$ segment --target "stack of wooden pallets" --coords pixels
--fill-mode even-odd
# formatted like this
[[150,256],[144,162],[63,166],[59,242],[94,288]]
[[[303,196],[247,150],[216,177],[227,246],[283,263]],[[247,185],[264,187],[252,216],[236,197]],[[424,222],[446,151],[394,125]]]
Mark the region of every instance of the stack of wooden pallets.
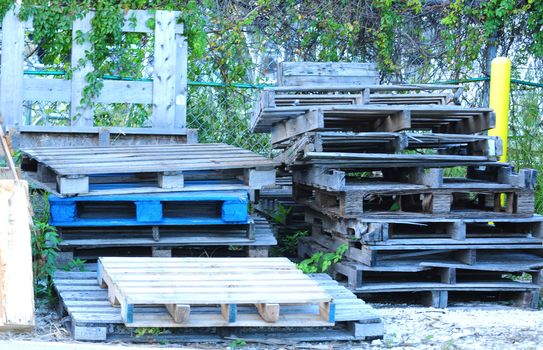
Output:
[[172,256],[176,251],[190,247],[224,247],[232,252],[245,249],[250,256],[267,256],[268,247],[277,243],[265,218],[249,214],[249,204],[259,189],[276,181],[273,161],[245,150],[222,144],[174,144],[121,147],[53,148],[22,149],[22,167],[28,179],[50,191],[50,223],[58,228],[62,241],[61,263],[73,258],[92,259],[106,255],[130,254],[160,256]]
[[[302,85],[298,77],[297,85],[264,89],[255,108],[252,124],[254,132],[271,132],[273,147],[281,151],[278,159],[292,174],[295,201],[306,206],[306,221],[312,225],[312,236],[299,242],[299,253],[304,257],[317,251],[334,250],[342,244],[349,245],[344,260],[334,267],[335,278],[345,280],[353,291],[359,294],[393,292],[423,292],[424,299],[434,306],[446,306],[449,292],[515,293],[524,304],[535,306],[543,280],[542,217],[534,214],[534,189],[537,172],[528,169],[514,170],[511,165],[498,162],[502,149],[500,138],[483,135],[496,123],[492,109],[464,107],[454,103],[461,91],[456,86],[396,85]],[[504,278],[506,274],[523,275],[527,280],[522,282]],[[327,73],[314,68],[317,75]],[[313,66],[306,64],[306,72]]]

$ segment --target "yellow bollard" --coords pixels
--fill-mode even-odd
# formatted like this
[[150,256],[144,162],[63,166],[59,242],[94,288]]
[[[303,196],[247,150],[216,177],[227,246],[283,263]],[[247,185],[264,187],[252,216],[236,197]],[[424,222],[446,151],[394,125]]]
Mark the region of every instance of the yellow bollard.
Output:
[[509,107],[510,99],[511,67],[511,61],[505,57],[498,57],[492,60],[491,67],[490,90],[489,107],[495,110],[496,118],[496,127],[488,131],[488,135],[493,136],[498,136],[502,139],[503,151],[500,162],[507,162],[508,136]]

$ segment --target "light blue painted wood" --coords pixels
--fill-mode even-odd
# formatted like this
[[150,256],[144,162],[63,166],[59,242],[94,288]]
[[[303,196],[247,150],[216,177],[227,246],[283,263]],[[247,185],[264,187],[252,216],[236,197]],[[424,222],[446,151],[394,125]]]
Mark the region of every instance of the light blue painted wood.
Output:
[[210,190],[206,191],[201,191],[189,192],[185,191],[181,192],[167,192],[155,193],[133,194],[105,195],[74,197],[59,197],[51,194],[49,197],[49,202],[52,203],[76,201],[76,202],[85,201],[95,201],[93,202],[108,201],[112,202],[121,201],[148,201],[152,200],[163,201],[231,201],[248,202],[248,192],[245,190],[223,190],[217,191]]
[[228,305],[229,311],[229,317],[228,321],[229,323],[233,323],[236,322],[237,312],[237,305],[235,304],[230,304]]
[[331,302],[330,304],[329,313],[329,318],[328,322],[331,323],[335,323],[335,317],[336,307],[335,303]]
[[133,321],[134,305],[132,304],[127,303],[121,306],[121,315],[125,323],[133,323]]
[[[248,214],[249,204],[249,196],[247,190],[231,190],[229,191],[206,191],[134,194],[74,197],[64,198],[53,195],[49,195],[51,217],[50,224],[61,227],[86,227],[119,226],[170,225],[210,225],[233,224],[247,224],[251,221]],[[214,216],[203,209],[202,214],[195,213],[190,216],[175,215],[175,217],[166,217],[164,213],[164,204],[169,203],[197,203],[219,202],[222,210]],[[136,213],[134,217],[130,217],[130,212],[126,213],[128,217],[112,218],[107,211],[108,203],[117,203],[119,202],[132,202],[135,208]],[[95,214],[92,218],[84,217],[78,214],[77,203],[92,203],[102,203],[107,207],[102,209],[105,217],[101,218]]]
[[136,201],[136,221],[141,222],[149,223],[150,222],[159,222],[163,220],[163,209],[161,201]]
[[65,202],[60,202],[50,205],[50,222],[56,221],[61,222],[70,222],[76,220],[77,211],[76,208],[76,203],[73,201],[67,201]]
[[222,206],[222,220],[226,222],[244,221],[248,220],[248,207],[247,203],[240,202],[234,201],[225,201]]

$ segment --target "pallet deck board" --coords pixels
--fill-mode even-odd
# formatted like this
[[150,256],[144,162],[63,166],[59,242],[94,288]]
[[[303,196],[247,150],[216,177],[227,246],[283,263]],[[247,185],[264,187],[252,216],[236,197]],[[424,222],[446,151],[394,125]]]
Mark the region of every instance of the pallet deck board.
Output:
[[[112,182],[103,176],[115,174],[121,183],[134,182],[147,182],[147,191],[156,188],[173,190],[184,187],[184,179],[202,178],[207,180],[242,179],[242,183],[250,188],[259,189],[264,186],[273,184],[275,177],[274,164],[272,160],[243,149],[223,144],[176,144],[174,145],[161,145],[105,147],[83,147],[65,148],[60,152],[54,148],[38,148],[22,149],[22,168],[36,181],[42,183],[46,187],[54,187],[61,195],[72,195],[89,193],[92,184],[99,180]],[[109,194],[118,192],[127,193],[127,187],[109,189]],[[122,175],[131,175],[131,178],[122,178]],[[104,193],[104,188],[97,190]],[[150,183],[148,176],[152,175]]]
[[[100,258],[98,262],[98,284],[107,287],[110,300],[121,305],[121,314],[125,323],[129,326],[140,326],[144,324],[159,326],[170,324],[175,327],[201,327],[234,325],[241,326],[257,325],[261,323],[282,326],[300,322],[317,326],[333,325],[335,321],[335,306],[331,297],[317,283],[306,276],[287,259],[281,258],[240,258],[169,258],[165,259],[127,258]],[[282,304],[319,304],[319,314],[301,313],[292,321],[278,315]],[[172,317],[161,319],[147,319],[143,316],[135,317],[133,308],[138,305],[166,306]],[[249,279],[245,282],[239,282],[239,275],[250,274],[286,273],[287,271],[297,275],[296,279],[275,280],[259,279]],[[217,305],[221,305],[221,312],[200,320],[197,313],[192,317],[187,316],[192,308],[201,305]],[[238,314],[237,307],[253,303],[259,312],[259,316]],[[123,279],[126,275],[146,273],[148,280],[128,284]],[[161,282],[163,272],[176,273],[177,281],[165,284]],[[202,280],[194,280],[187,284],[182,281],[185,273],[203,275]],[[230,272],[234,278],[222,282],[216,280],[211,272],[218,274]],[[179,317],[175,311],[180,307],[186,309],[185,316]]]

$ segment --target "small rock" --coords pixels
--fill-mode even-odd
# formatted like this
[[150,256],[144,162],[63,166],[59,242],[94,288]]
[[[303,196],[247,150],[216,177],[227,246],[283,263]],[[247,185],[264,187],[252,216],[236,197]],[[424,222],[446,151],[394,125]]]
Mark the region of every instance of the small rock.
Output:
[[376,339],[371,342],[371,346],[378,346],[382,345],[382,340],[378,339]]

